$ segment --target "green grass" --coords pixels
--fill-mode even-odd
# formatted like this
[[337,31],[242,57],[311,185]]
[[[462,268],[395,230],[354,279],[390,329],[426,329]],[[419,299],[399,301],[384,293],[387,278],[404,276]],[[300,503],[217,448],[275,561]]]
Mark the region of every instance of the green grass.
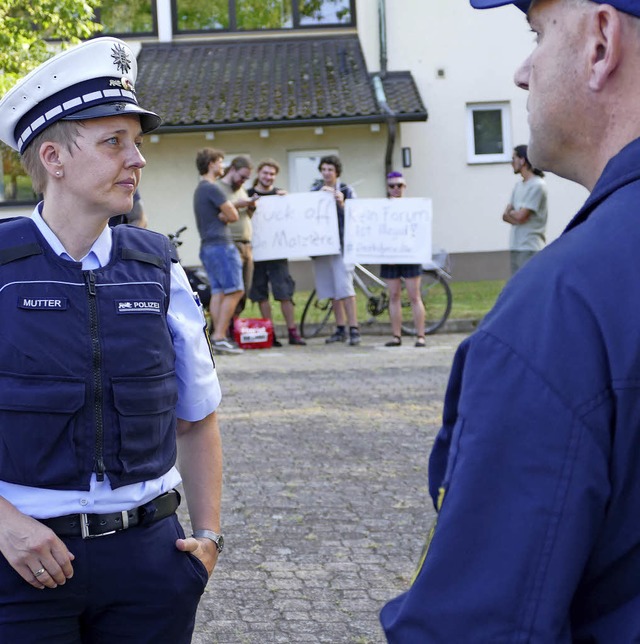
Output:
[[453,298],[452,312],[450,316],[451,319],[478,319],[484,316],[493,306],[498,296],[507,281],[504,280],[494,280],[496,281],[450,282]]
[[[505,283],[504,279],[495,281],[449,282],[453,297],[452,309],[449,319],[481,319],[492,307]],[[296,319],[299,320],[310,291],[297,291],[294,298],[296,306]],[[369,319],[371,314],[366,310],[367,304],[365,298],[360,294],[357,299],[358,307],[358,319],[362,321]],[[260,317],[259,305],[248,302],[242,317]],[[272,301],[272,310],[275,324],[279,325],[284,323],[279,304]],[[379,322],[389,322],[388,313],[386,312],[377,318]]]

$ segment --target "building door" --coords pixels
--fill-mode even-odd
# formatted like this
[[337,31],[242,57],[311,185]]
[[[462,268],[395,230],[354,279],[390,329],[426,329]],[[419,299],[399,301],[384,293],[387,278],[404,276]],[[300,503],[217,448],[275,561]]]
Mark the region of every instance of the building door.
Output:
[[288,154],[289,168],[289,192],[308,192],[315,180],[321,178],[318,167],[321,158],[328,155],[338,155],[338,151],[334,149],[328,149],[324,150],[313,150],[291,151]]

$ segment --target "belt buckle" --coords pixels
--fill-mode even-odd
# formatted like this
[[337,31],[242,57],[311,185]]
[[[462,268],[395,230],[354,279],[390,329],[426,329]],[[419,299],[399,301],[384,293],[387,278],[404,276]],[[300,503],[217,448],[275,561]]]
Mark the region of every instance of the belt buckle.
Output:
[[128,511],[121,511],[122,519],[122,527],[102,533],[97,534],[93,534],[90,532],[89,515],[85,513],[80,513],[80,521],[81,535],[82,539],[90,539],[102,537],[114,534],[118,531],[126,529],[129,527]]

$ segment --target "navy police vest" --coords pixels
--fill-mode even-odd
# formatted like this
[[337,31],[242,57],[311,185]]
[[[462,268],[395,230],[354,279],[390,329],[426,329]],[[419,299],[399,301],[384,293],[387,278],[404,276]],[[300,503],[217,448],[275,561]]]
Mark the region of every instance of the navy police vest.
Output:
[[101,481],[106,473],[113,488],[156,478],[167,472],[175,463],[177,383],[174,370],[175,355],[166,318],[169,303],[171,246],[162,235],[128,226],[113,228],[113,247],[109,264],[97,270],[83,270],[81,264],[62,259],[53,252],[31,219],[23,217],[0,221],[0,479],[11,483],[55,489],[88,490],[92,471]]

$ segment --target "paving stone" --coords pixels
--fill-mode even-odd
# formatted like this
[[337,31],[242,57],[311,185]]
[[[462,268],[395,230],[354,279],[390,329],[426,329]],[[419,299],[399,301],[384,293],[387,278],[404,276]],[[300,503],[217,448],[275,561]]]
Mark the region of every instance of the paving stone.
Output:
[[[357,350],[312,339],[307,346],[246,352],[238,356],[221,356],[216,358],[224,398],[219,413],[224,451],[223,527],[227,546],[201,600],[192,644],[267,644],[315,642],[333,644],[382,644],[385,640],[377,618],[384,602],[407,589],[435,514],[427,489],[427,458],[440,423],[444,392],[453,354],[464,334],[440,334],[427,338],[427,349],[415,350],[411,343],[394,350],[382,347],[386,338],[366,334]],[[180,510],[181,520],[189,525],[184,503]]]

